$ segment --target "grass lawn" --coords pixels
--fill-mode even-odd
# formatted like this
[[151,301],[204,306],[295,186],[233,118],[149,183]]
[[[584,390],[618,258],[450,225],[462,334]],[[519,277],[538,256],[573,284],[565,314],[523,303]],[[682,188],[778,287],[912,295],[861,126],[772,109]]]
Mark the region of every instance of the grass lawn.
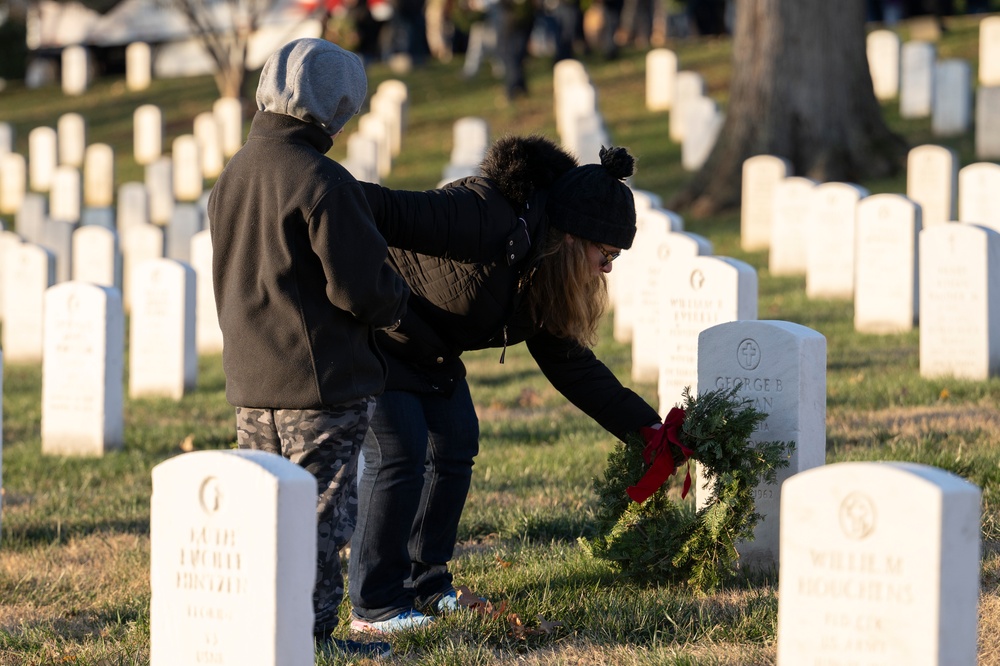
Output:
[[[442,620],[428,629],[393,638],[394,664],[588,664],[759,665],[774,664],[778,583],[772,575],[743,579],[708,597],[667,586],[638,585],[584,554],[576,539],[592,533],[593,479],[602,472],[614,439],[567,403],[542,377],[522,345],[508,350],[503,366],[497,349],[467,354],[469,377],[481,420],[482,442],[453,568],[457,581],[506,609],[495,617],[467,614]],[[225,401],[220,357],[201,357],[197,390],[179,401],[126,399],[126,447],[101,459],[57,459],[40,455],[41,366],[7,364],[3,369],[3,509],[0,548],[0,665],[141,665],[149,662],[149,508],[151,467],[185,450],[224,449],[235,443],[233,410]],[[921,378],[918,366],[918,332],[881,336],[855,333],[851,302],[807,300],[802,279],[769,276],[766,253],[739,250],[739,212],[731,211],[708,219],[686,219],[686,228],[711,239],[717,254],[744,260],[759,270],[759,318],[793,321],[823,333],[828,344],[827,461],[894,460],[927,463],[958,474],[983,488],[983,542],[979,664],[1000,664],[1000,570],[998,513],[994,496],[1000,486],[1000,380],[970,381]],[[402,149],[386,185],[421,190],[437,184],[451,149],[453,121],[465,115],[487,118],[494,135],[539,133],[555,139],[550,60],[536,57],[529,64],[529,97],[509,105],[487,67],[472,81],[460,77],[461,62],[431,63],[401,77],[379,64],[370,68],[371,90],[386,78],[402,78],[410,88],[410,113]],[[216,93],[210,77],[155,82],[148,92],[128,92],[121,77],[101,79],[82,97],[67,98],[55,87],[29,91],[13,81],[0,96],[0,120],[14,124],[19,151],[27,154],[27,133],[37,125],[54,126],[60,114],[76,110],[88,119],[88,140],[113,145],[119,183],[143,179],[130,154],[132,113],[139,104],[155,103],[165,111],[166,147],[178,135],[191,132],[194,115],[210,109]],[[668,141],[668,115],[644,109],[644,52],[626,49],[617,60],[585,58],[611,138],[638,156],[635,186],[670,198],[685,181],[678,146]],[[703,73],[710,94],[725,104],[731,43],[718,39],[674,44],[682,67]],[[977,19],[957,17],[937,48],[942,57],[977,58]],[[596,353],[628,384],[631,351],[613,341],[609,319]],[[885,117],[913,145],[933,142],[929,119],[900,120],[896,103],[887,103]],[[871,192],[905,192],[903,175],[863,184]],[[974,161],[972,135],[940,142],[959,151],[963,165]],[[639,384],[632,387],[656,406],[655,385]],[[319,652],[318,665],[347,663],[341,656]],[[331,155],[341,158],[346,142],[341,139]]]

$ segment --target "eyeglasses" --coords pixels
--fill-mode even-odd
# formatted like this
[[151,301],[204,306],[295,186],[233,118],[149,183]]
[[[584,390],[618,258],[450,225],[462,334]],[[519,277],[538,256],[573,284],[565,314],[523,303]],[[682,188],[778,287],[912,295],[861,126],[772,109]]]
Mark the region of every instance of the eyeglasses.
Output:
[[598,243],[594,242],[593,244],[601,253],[604,257],[604,261],[599,265],[602,268],[610,264],[621,255],[621,251],[611,252]]

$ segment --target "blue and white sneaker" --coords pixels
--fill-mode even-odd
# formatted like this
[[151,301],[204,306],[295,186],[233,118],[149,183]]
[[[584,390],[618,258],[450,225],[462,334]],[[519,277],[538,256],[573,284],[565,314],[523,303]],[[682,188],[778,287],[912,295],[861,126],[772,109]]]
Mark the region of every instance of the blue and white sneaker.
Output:
[[457,611],[461,608],[458,599],[457,592],[454,590],[450,590],[439,597],[433,604],[434,611],[442,614],[451,613]]
[[389,634],[423,627],[433,622],[433,618],[411,608],[389,619],[378,621],[367,621],[352,615],[350,627],[353,631],[383,634]]

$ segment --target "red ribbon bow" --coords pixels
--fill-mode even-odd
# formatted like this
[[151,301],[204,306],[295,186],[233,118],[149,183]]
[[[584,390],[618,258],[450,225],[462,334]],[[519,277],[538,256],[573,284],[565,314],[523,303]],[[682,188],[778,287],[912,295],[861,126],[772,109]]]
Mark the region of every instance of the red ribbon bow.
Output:
[[[676,445],[687,460],[693,455],[694,451],[681,443],[679,435],[685,418],[685,411],[676,407],[671,409],[660,428],[644,427],[639,430],[647,445],[643,451],[643,458],[650,467],[636,485],[628,487],[627,493],[632,500],[639,503],[643,502],[665,483],[669,476],[677,470],[670,448],[671,444]],[[688,460],[687,472],[682,491],[682,498],[686,498],[691,486],[690,460]]]

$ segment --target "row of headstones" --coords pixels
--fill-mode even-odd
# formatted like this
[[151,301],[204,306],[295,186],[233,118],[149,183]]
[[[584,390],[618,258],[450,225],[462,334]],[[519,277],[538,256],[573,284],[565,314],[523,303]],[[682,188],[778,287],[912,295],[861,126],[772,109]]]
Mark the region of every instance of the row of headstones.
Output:
[[[554,116],[561,145],[582,163],[599,163],[600,148],[609,145],[610,141],[597,101],[597,92],[582,62],[574,59],[563,59],[554,64]],[[483,118],[471,116],[458,119],[453,126],[453,146],[448,163],[443,170],[441,184],[463,177],[478,175],[480,165],[489,147],[490,131],[487,121]]]
[[[53,193],[52,209],[54,219],[80,220],[82,207],[105,208],[112,205],[116,186],[114,152],[110,145],[101,143],[87,144],[87,120],[79,113],[67,113],[59,117],[56,128],[41,126],[33,128],[28,135],[28,156],[24,156],[14,151],[14,131],[9,123],[0,123],[0,214],[13,214],[18,211],[27,192]],[[217,178],[227,160],[243,145],[242,102],[233,98],[220,98],[214,102],[212,111],[198,114],[193,121],[193,133],[180,135],[172,141],[172,154],[163,153],[164,123],[162,109],[152,104],[140,105],[133,113],[133,154],[135,161],[146,169],[147,180],[156,186],[154,203],[165,198],[168,202],[153,207],[154,217],[159,220],[169,217],[169,201],[194,201],[204,193],[204,181]]]
[[[934,44],[918,39],[901,46],[898,34],[888,30],[874,30],[867,36],[867,51],[874,90],[877,98],[884,101],[899,97],[901,116],[907,118],[932,116],[932,129],[940,135],[954,134],[966,131],[971,120],[970,96],[971,84],[968,65],[961,59],[938,60]],[[982,20],[979,25],[978,84],[976,95],[976,154],[979,159],[994,159],[1000,156],[1000,146],[996,138],[1000,74],[1000,16],[990,16]]]
[[[111,148],[105,144],[86,145],[86,120],[80,114],[72,113],[60,117],[57,129],[37,126],[29,134],[27,159],[14,152],[13,130],[9,124],[0,123],[0,214],[16,214],[27,191],[47,192],[53,187],[70,189],[70,195],[58,197],[66,204],[66,210],[55,208],[59,215],[70,216],[78,214],[81,203],[97,207],[110,205],[114,189],[114,156]],[[140,105],[133,113],[133,152],[136,163],[158,172],[169,172],[172,197],[179,201],[194,201],[202,194],[205,180],[217,178],[227,160],[241,147],[243,140],[243,113],[241,100],[221,97],[213,105],[213,111],[196,115],[192,134],[179,135],[172,143],[173,159],[168,161],[163,155],[164,123],[161,108],[151,104]],[[348,136],[345,166],[359,179],[377,183],[390,172],[392,159],[400,153],[409,95],[403,81],[388,80],[379,84],[369,103],[370,111],[359,118],[357,131]],[[71,168],[83,169],[83,197],[78,201],[72,194],[82,176]]]
[[[60,56],[61,86],[64,94],[74,96],[80,95],[87,91],[92,81],[94,66],[90,49],[81,45],[72,45],[64,48]],[[152,79],[152,52],[149,44],[142,42],[134,42],[126,45],[125,56],[126,85],[129,90],[135,91],[148,89]]]
[[[837,664],[878,662],[887,666],[976,663],[980,558],[980,490],[971,483],[934,467],[897,462],[825,464],[825,337],[796,323],[776,321],[736,321],[710,327],[699,336],[698,381],[707,387],[740,386],[742,396],[767,414],[755,441],[796,441],[790,465],[774,483],[762,483],[753,490],[756,507],[763,517],[751,540],[738,544],[742,568],[779,568],[778,661],[785,664]],[[288,666],[313,663],[311,602],[314,538],[315,482],[308,473],[279,456],[255,451],[204,451],[179,455],[154,467],[151,513],[151,658],[153,664],[244,661]],[[697,504],[708,503],[707,485],[698,482]]]
[[725,120],[725,115],[714,100],[706,94],[706,85],[702,75],[693,71],[680,69],[676,53],[666,48],[654,48],[647,53],[645,86],[646,92],[646,108],[651,111],[669,111],[668,133],[670,140],[681,145],[681,163],[683,168],[690,171],[698,170],[707,159],[717,139]]
[[637,229],[632,248],[623,252],[611,274],[609,291],[613,314],[613,330],[616,341],[631,344],[632,357],[631,376],[635,382],[656,382],[660,413],[663,417],[681,398],[685,388],[698,392],[698,336],[708,328],[725,322],[756,320],[758,315],[758,279],[756,270],[746,262],[730,257],[714,255],[712,243],[704,237],[684,230],[682,218],[675,212],[665,209],[656,194],[633,189],[637,210]]
[[[805,275],[808,298],[855,299],[854,327],[860,332],[880,334],[904,333],[921,323],[920,363],[921,375],[984,379],[1000,372],[1000,299],[996,244],[1000,227],[995,196],[1000,192],[1000,164],[975,163],[959,170],[957,156],[949,149],[931,145],[914,148],[908,157],[907,194],[869,194],[863,187],[846,183],[819,183],[791,175],[788,162],[772,156],[755,156],[744,164],[742,223],[743,249],[769,248],[769,271],[774,275]],[[961,222],[952,222],[956,208]]]
[[[44,288],[41,299],[19,299],[18,290],[39,292],[38,275],[51,272],[52,257],[41,247],[25,244],[7,256],[14,265],[3,268],[7,275],[29,276],[19,289],[6,289],[6,296],[19,310],[9,311],[3,327],[4,363],[42,360],[41,432],[43,454],[100,456],[124,445],[125,314],[119,289],[76,280]],[[144,261],[135,267],[133,307],[129,322],[127,383],[129,398],[157,397],[178,400],[196,387],[198,370],[196,317],[197,277],[192,266],[169,258]]]
[[[942,137],[963,135],[971,129],[973,117],[972,101],[974,88],[970,63],[960,58],[938,59],[936,46],[930,42],[913,40],[902,43],[896,33],[888,30],[875,30],[867,35],[867,52],[874,93],[879,100],[888,101],[898,97],[900,115],[904,118],[931,118],[931,128],[933,135]],[[997,97],[992,87],[981,82],[977,92],[976,125],[977,144],[985,133],[984,128],[996,123],[998,114]],[[981,46],[987,46],[981,35]]]
[[[881,29],[868,33],[866,50],[875,94],[880,101],[899,97],[901,116],[905,118],[931,117],[932,133],[941,137],[961,135],[969,131],[973,124],[971,69],[968,62],[956,58],[938,59],[935,44],[913,40],[902,45],[897,33]],[[669,134],[671,140],[681,144],[681,159],[683,168],[694,171],[702,166],[713,148],[725,119],[716,102],[706,95],[704,78],[696,72],[679,69],[677,55],[668,48],[651,49],[646,58],[646,107],[653,111],[670,111]],[[986,160],[1000,157],[1000,76],[994,63],[1000,60],[1000,17],[989,17],[980,23],[980,85],[976,90],[975,119],[975,141],[977,158]]]
[[553,91],[556,132],[563,148],[576,157],[581,164],[600,163],[600,149],[610,145],[610,138],[603,116],[599,110],[597,90],[582,62],[574,59],[565,59],[556,62],[553,68]]
[[[51,253],[55,261],[54,284],[72,279],[88,281],[122,290],[126,312],[131,309],[131,290],[132,267],[145,259],[166,257],[195,264],[211,259],[198,257],[195,240],[199,234],[207,235],[207,192],[195,203],[176,203],[170,198],[170,214],[164,223],[152,223],[153,193],[157,190],[156,181],[148,177],[154,172],[147,170],[147,181],[151,186],[137,182],[124,184],[119,188],[117,208],[84,208],[79,223],[51,219],[47,209],[48,199],[42,194],[30,193],[26,195],[22,206],[15,217],[16,232],[4,230],[0,221],[0,238],[4,239],[3,248],[22,242],[40,245]],[[0,270],[0,321],[5,315],[4,285],[9,283]]]
[[[7,363],[36,363],[44,360],[49,347],[46,343],[46,298],[51,288],[65,284],[87,284],[114,290],[122,298],[122,291],[112,280],[121,265],[114,233],[102,227],[82,227],[73,234],[73,253],[87,259],[75,262],[80,267],[68,281],[56,281],[55,276],[56,257],[45,246],[24,241],[11,232],[0,232],[0,292],[3,318],[2,341]],[[187,267],[197,279],[197,287],[192,280],[191,302],[184,305],[184,318],[189,319],[192,333],[190,354],[214,354],[222,351],[222,339],[212,286],[212,240],[206,228],[191,236],[189,261],[163,257],[163,235],[157,226],[145,225],[156,234],[149,239],[149,250],[142,259],[134,258],[129,265],[129,307],[121,310],[134,316],[148,310],[151,296],[148,272],[149,266],[170,262]],[[182,372],[176,369],[167,375],[173,377]],[[177,284],[173,290],[183,291],[187,288]]]
[[[892,333],[912,329],[918,307],[921,311],[920,367],[922,376],[984,379],[1000,371],[1000,253],[1000,233],[972,224],[943,224],[920,231],[918,206],[898,195],[876,195],[858,204],[855,310],[855,329],[873,333]],[[733,258],[713,256],[711,243],[698,235],[683,231],[683,222],[675,213],[663,209],[646,193],[638,192],[639,209],[634,247],[623,254],[612,273],[611,290],[615,339],[632,344],[632,381],[656,381],[661,416],[679,401],[685,386],[697,390],[697,337],[706,328],[726,321],[757,319],[758,273],[749,264]],[[854,243],[831,233],[825,246]],[[853,211],[846,219],[853,225]]]
[[407,86],[401,80],[389,79],[378,85],[369,102],[369,111],[361,115],[358,120],[357,130],[349,134],[346,140],[346,157],[343,164],[354,177],[361,181],[378,183],[391,172],[393,159],[400,154],[408,116],[409,101]]

